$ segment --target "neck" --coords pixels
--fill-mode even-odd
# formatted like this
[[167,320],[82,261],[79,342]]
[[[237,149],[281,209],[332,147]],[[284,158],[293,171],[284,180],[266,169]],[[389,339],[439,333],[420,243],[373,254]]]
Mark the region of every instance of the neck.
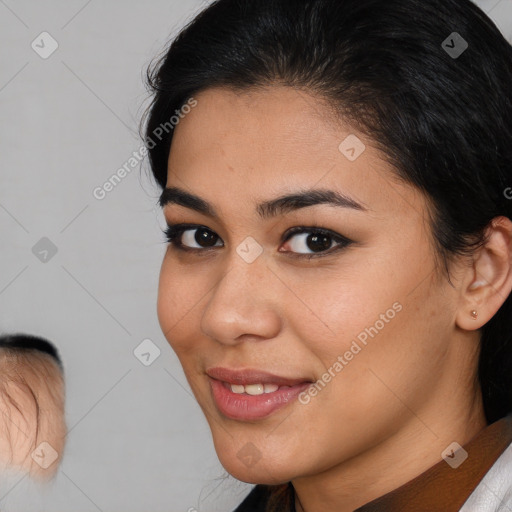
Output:
[[466,407],[453,407],[458,403],[456,399],[444,400],[445,407],[428,407],[416,414],[412,414],[410,410],[399,429],[394,433],[363,453],[343,463],[320,474],[297,478],[292,481],[295,491],[295,512],[352,512],[367,503],[399,487],[422,473],[441,460],[441,453],[455,440],[463,446],[487,426],[481,396],[478,391],[477,398]]

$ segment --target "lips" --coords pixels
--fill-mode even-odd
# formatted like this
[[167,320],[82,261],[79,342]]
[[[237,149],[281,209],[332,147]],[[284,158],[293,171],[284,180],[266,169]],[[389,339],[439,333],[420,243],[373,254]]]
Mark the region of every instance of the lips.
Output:
[[216,367],[208,369],[206,373],[209,377],[213,399],[220,413],[229,418],[241,421],[259,420],[267,417],[283,407],[293,402],[301,392],[308,388],[312,381],[306,378],[292,378],[280,376],[258,370],[246,369],[238,370]]
[[206,374],[212,378],[224,382],[231,384],[244,386],[252,384],[274,384],[280,387],[283,386],[293,386],[307,382],[311,383],[312,381],[307,378],[289,378],[276,375],[264,371],[247,369],[237,370],[219,367],[207,369]]

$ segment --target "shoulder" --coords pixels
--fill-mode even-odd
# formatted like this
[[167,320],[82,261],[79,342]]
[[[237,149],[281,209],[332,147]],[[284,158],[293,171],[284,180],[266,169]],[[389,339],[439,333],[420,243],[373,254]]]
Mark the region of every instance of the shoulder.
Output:
[[507,512],[512,510],[512,444],[510,444],[500,456],[478,484],[460,510],[460,512]]

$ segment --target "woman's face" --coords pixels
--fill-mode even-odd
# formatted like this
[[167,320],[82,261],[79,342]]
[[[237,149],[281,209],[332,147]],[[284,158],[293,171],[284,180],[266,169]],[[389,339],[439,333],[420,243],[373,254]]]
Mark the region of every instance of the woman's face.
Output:
[[[451,358],[446,357],[454,330],[456,287],[451,287],[436,271],[424,196],[412,187],[394,180],[391,168],[365,136],[334,122],[317,98],[284,86],[237,93],[221,88],[207,90],[196,96],[197,104],[177,125],[169,158],[167,187],[174,187],[201,199],[202,212],[180,203],[176,196],[166,194],[165,216],[168,224],[191,224],[175,241],[196,252],[185,252],[169,244],[161,269],[157,312],[163,332],[179,358],[191,388],[208,421],[220,461],[235,478],[254,483],[276,483],[321,472],[385,442],[412,421],[426,432],[418,418],[429,421],[440,408],[438,388]],[[346,197],[337,204],[306,199],[282,201],[273,207],[258,206],[288,195],[309,194],[319,190]],[[304,227],[306,232],[289,233],[291,229]]]

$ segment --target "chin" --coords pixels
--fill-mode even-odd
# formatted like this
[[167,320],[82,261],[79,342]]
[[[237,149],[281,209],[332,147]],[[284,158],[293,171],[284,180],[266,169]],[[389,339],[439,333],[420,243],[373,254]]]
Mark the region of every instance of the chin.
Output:
[[[258,464],[251,468],[247,467],[239,461],[232,461],[234,460],[225,461],[219,457],[220,462],[225,469],[231,476],[240,481],[250,484],[281,485],[288,482],[293,478],[295,478],[295,473],[292,473],[291,470],[282,470],[276,469],[273,465],[267,466],[260,460]],[[272,470],[272,474],[268,472]]]
[[298,469],[296,457],[288,457],[284,454],[280,454],[270,446],[264,447],[267,453],[261,452],[248,440],[235,441],[223,434],[220,440],[214,437],[215,449],[220,462],[226,471],[237,480],[252,484],[278,485],[289,482],[292,478],[296,478]]

